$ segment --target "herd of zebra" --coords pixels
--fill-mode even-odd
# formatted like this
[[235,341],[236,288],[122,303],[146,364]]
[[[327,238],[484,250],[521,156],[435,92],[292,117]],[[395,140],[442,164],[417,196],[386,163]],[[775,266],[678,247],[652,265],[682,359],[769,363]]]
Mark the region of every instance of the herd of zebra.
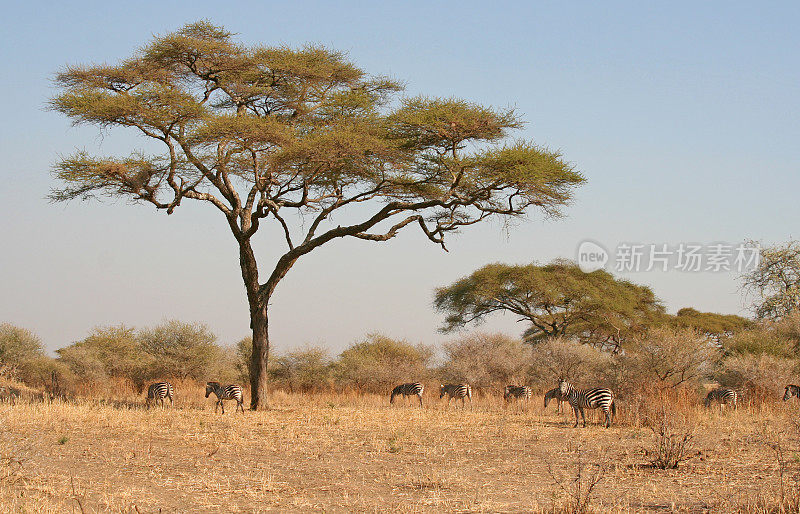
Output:
[[[576,419],[574,427],[577,427],[581,418],[586,427],[585,409],[600,409],[605,417],[605,426],[609,428],[616,413],[616,404],[613,391],[607,388],[578,389],[562,378],[557,387],[546,392],[544,396],[544,408],[552,400],[557,400],[557,411],[561,412],[562,402],[567,402],[573,409]],[[213,381],[206,384],[205,398],[213,393],[217,398],[215,405],[215,413],[220,408],[224,415],[224,400],[236,400],[236,410],[240,410],[244,413],[242,387],[234,384],[224,385]],[[148,406],[160,402],[163,408],[166,398],[174,406],[174,388],[170,382],[156,382],[148,387],[146,402]],[[472,387],[466,383],[459,384],[440,384],[439,400],[447,396],[447,406],[453,398],[462,400],[462,408],[466,403],[467,398],[472,404]],[[703,402],[707,408],[715,401],[722,406],[729,405],[736,409],[740,395],[732,388],[716,388],[709,392]],[[390,392],[390,404],[394,404],[397,396],[408,397],[418,396],[420,407],[424,406],[423,401],[424,385],[418,381],[398,385]],[[505,387],[503,397],[506,402],[517,401],[529,401],[532,396],[532,389],[528,386],[509,385]],[[785,387],[783,398],[784,402],[793,397],[800,399],[800,386],[790,384]]]

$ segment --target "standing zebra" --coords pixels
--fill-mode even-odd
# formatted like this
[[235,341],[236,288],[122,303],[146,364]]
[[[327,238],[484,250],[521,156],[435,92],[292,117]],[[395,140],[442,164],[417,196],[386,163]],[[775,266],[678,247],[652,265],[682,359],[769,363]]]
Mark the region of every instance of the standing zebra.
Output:
[[169,382],[159,382],[151,384],[148,388],[146,403],[149,406],[151,402],[156,403],[161,400],[161,406],[163,407],[165,398],[169,399],[172,406],[174,406],[174,390],[172,384]]
[[223,400],[230,400],[232,399],[237,401],[237,405],[235,410],[241,409],[244,414],[243,403],[243,391],[240,386],[233,384],[223,386],[218,382],[207,382],[205,397],[208,398],[212,392],[216,395],[218,399],[215,405],[215,413],[218,407],[222,407],[222,414],[224,414],[224,405]]
[[737,408],[738,394],[735,390],[728,388],[718,388],[710,391],[705,398],[705,407],[710,407],[711,403],[715,401],[719,403],[723,407],[728,404],[733,405],[734,410]]
[[391,391],[390,404],[394,403],[396,396],[402,395],[405,399],[408,396],[418,396],[421,408],[423,405],[423,400],[422,396],[424,388],[423,384],[416,382],[412,383],[405,383],[397,386]]
[[526,386],[521,386],[507,385],[505,388],[503,397],[506,402],[510,402],[512,400],[517,400],[521,399],[525,400],[526,404],[532,395],[530,387]]
[[546,408],[550,400],[557,400],[557,411],[559,414],[562,410],[562,403],[564,400],[561,395],[560,388],[557,387],[547,391],[544,397],[544,407]]
[[792,397],[800,398],[800,386],[790,384],[785,387],[785,392],[783,398],[784,401],[786,401]]
[[578,427],[579,417],[579,413],[583,420],[583,425],[585,428],[586,424],[584,408],[593,409],[600,408],[604,412],[607,428],[611,426],[612,414],[616,416],[616,407],[613,393],[610,389],[604,388],[577,389],[570,383],[562,379],[559,382],[559,390],[563,401],[567,401],[572,407],[576,417],[576,421],[574,427]]
[[440,385],[440,399],[447,395],[448,399],[447,406],[453,398],[462,400],[462,407],[465,407],[465,399],[469,397],[472,406],[472,392],[469,384],[464,383],[462,384],[454,384]]

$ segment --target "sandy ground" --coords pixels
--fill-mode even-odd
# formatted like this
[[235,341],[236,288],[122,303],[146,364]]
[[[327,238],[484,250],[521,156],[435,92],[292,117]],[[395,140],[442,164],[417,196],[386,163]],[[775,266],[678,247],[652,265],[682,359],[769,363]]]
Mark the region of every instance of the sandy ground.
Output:
[[789,484],[798,465],[791,448],[797,447],[797,429],[792,421],[797,407],[784,404],[722,413],[697,410],[686,414],[694,428],[694,458],[674,470],[652,469],[644,452],[655,443],[651,429],[624,421],[608,430],[596,425],[573,430],[570,415],[544,411],[537,400],[524,413],[517,407],[504,408],[500,400],[485,399],[464,410],[435,403],[423,409],[410,404],[388,407],[383,398],[334,397],[306,399],[298,396],[276,395],[270,411],[258,412],[215,414],[210,404],[146,410],[136,405],[110,405],[97,402],[0,405],[0,508],[4,511],[43,512],[253,512],[276,511],[461,511],[516,512],[574,508],[585,498],[588,481],[599,473],[600,479],[588,498],[593,511],[728,511],[755,499],[775,499],[779,493],[779,461],[773,448],[778,441],[786,456],[785,482]]

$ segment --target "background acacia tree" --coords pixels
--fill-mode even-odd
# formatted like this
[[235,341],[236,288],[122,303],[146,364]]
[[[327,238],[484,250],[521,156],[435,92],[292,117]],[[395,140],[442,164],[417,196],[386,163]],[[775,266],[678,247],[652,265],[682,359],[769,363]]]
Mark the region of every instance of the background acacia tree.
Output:
[[434,302],[437,309],[447,314],[443,331],[455,330],[473,322],[479,323],[494,312],[510,312],[531,326],[522,334],[528,342],[537,342],[548,337],[575,336],[586,342],[619,350],[626,338],[637,333],[663,314],[663,306],[648,287],[617,279],[603,270],[585,274],[573,261],[557,260],[544,266],[528,265],[489,264],[448,286],[436,290]]
[[774,320],[779,320],[794,313],[800,312],[800,242],[791,240],[784,244],[765,247],[761,249],[759,263],[755,269],[744,274],[742,280],[745,289],[756,295],[758,299],[754,307],[756,316],[761,319]]
[[[131,57],[113,65],[69,66],[55,77],[61,92],[51,100],[51,107],[78,123],[131,128],[164,149],[152,156],[138,151],[126,157],[95,157],[81,151],[56,163],[53,174],[63,185],[50,193],[54,202],[103,196],[147,203],[170,214],[187,199],[206,203],[220,212],[236,241],[249,308],[253,350],[250,365],[251,409],[264,405],[269,350],[267,305],[279,282],[302,256],[331,241],[347,237],[376,241],[391,240],[403,227],[416,226],[431,241],[444,247],[446,234],[493,217],[523,216],[532,206],[554,216],[570,199],[574,188],[585,180],[559,155],[522,140],[505,143],[509,130],[521,128],[521,121],[512,110],[499,111],[456,99],[396,98],[401,86],[391,79],[369,76],[339,53],[322,47],[278,48],[239,45],[225,29],[201,21],[154,40]],[[283,236],[269,243],[284,252],[261,273],[252,245],[253,238],[266,221],[276,224]]]

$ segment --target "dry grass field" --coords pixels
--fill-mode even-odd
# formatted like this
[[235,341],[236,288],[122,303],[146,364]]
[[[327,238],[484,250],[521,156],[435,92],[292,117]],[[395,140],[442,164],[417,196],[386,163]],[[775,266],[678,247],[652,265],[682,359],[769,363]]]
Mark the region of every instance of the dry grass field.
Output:
[[212,400],[204,400],[201,387],[180,386],[175,407],[145,409],[141,397],[111,400],[0,403],[0,512],[245,512],[290,511],[443,512],[597,511],[776,512],[796,499],[798,429],[794,422],[799,405],[791,402],[768,404],[726,412],[683,405],[673,427],[693,430],[693,457],[676,469],[661,470],[650,466],[645,450],[653,449],[656,437],[632,408],[622,406],[617,425],[607,430],[596,424],[573,430],[571,414],[557,414],[552,403],[545,412],[538,395],[524,412],[515,405],[506,408],[499,397],[478,398],[472,407],[449,406],[427,394],[427,406],[421,409],[410,401],[389,407],[387,398],[377,396],[272,394],[270,411],[234,413],[232,402],[224,415],[214,413]]

